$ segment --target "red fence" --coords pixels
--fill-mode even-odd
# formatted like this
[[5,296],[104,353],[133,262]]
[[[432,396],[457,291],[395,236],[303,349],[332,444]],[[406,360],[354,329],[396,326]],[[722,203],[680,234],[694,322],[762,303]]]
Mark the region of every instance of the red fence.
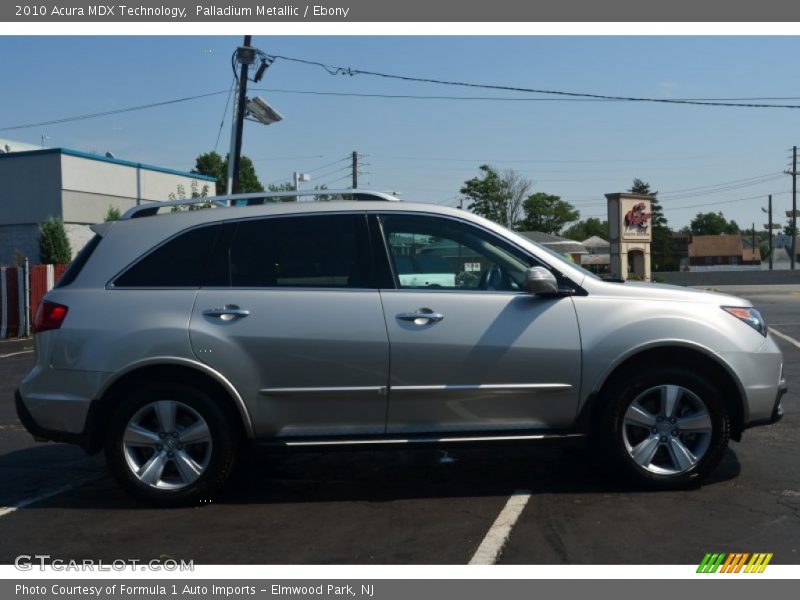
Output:
[[66,264],[54,265],[31,265],[26,268],[22,267],[0,267],[0,339],[11,337],[20,337],[26,335],[30,328],[37,307],[42,298],[55,284],[67,268]]

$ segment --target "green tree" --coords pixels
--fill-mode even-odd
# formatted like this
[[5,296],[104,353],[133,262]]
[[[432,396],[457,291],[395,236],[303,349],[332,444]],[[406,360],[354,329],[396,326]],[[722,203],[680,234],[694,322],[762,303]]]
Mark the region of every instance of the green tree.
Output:
[[[270,192],[295,191],[295,185],[291,182],[285,182],[280,184],[269,184],[268,189],[269,193]],[[272,198],[272,201],[279,202],[293,202],[297,201],[297,196],[284,196],[282,197]]]
[[532,183],[514,171],[507,171],[502,174],[489,165],[481,165],[482,177],[476,177],[466,181],[460,192],[464,198],[469,201],[467,209],[477,214],[509,228],[514,228],[519,220],[522,204]]
[[578,219],[580,213],[571,204],[563,200],[558,196],[540,192],[529,196],[523,201],[523,209],[525,213],[525,217],[522,223],[526,230],[540,231],[551,234],[557,234],[565,225]]
[[565,229],[560,235],[569,239],[578,241],[582,241],[591,237],[596,236],[608,241],[609,233],[608,220],[601,220],[598,218],[591,217],[578,222]]
[[50,217],[39,225],[38,245],[39,245],[40,262],[44,264],[57,264],[71,262],[71,248],[66,233],[63,222],[60,218]]
[[[223,158],[215,151],[198,155],[193,172],[216,178],[217,195],[225,195],[227,186],[228,166],[228,157]],[[239,184],[238,193],[252,193],[264,191],[264,187],[258,179],[252,160],[245,156],[241,156],[239,168]]]
[[652,196],[651,205],[651,228],[652,234],[651,249],[652,271],[671,271],[679,269],[680,258],[677,253],[673,240],[673,233],[669,226],[660,203],[657,198],[658,191],[652,190],[649,183],[635,177],[629,192]]
[[109,206],[106,214],[104,220],[106,222],[120,220],[121,216],[119,209],[113,206]]
[[[190,185],[190,199],[206,198],[208,196],[209,186],[205,185],[200,189],[197,180],[193,180]],[[178,212],[184,210],[197,210],[211,207],[210,201],[196,204],[189,204],[185,206],[173,206],[170,212]],[[176,192],[168,195],[169,200],[186,200],[187,196],[185,188],[182,184],[178,184],[176,188]]]
[[728,221],[724,216],[722,212],[713,213],[712,211],[707,213],[698,213],[690,224],[691,231],[693,235],[710,235],[733,234],[740,233],[740,229],[734,220]]

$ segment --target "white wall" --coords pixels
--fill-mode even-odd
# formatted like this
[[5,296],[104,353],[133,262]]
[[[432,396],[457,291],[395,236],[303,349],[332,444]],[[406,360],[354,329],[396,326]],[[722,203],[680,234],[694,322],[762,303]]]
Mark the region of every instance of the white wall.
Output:
[[177,194],[178,186],[182,185],[187,196],[191,196],[191,186],[193,181],[197,181],[198,191],[201,191],[204,185],[208,185],[208,195],[215,195],[215,182],[198,180],[192,177],[123,165],[64,154],[62,158],[63,216],[65,222],[89,224],[103,221],[109,206],[114,206],[123,212],[136,204],[137,193],[143,201],[160,201],[167,200],[170,194]]

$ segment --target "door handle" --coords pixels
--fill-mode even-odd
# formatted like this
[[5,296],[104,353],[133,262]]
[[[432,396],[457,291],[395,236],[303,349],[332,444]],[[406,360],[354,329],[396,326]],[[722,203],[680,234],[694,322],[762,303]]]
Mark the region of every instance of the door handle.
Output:
[[427,308],[421,308],[414,311],[397,314],[398,319],[412,322],[417,325],[425,325],[438,322],[444,319],[444,315]]
[[243,318],[249,315],[250,311],[246,309],[241,309],[239,306],[230,304],[223,307],[212,308],[204,310],[202,314],[209,317],[215,317],[225,321],[228,321],[234,319]]

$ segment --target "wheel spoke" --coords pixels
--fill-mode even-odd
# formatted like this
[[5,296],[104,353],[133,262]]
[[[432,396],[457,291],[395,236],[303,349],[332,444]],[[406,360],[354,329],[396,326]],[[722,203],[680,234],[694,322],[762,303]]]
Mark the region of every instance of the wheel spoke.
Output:
[[696,464],[697,459],[687,447],[683,444],[679,438],[674,437],[670,439],[668,446],[670,455],[675,466],[681,471],[686,471]]
[[659,437],[654,435],[647,438],[634,447],[631,453],[632,457],[636,463],[643,467],[647,467],[651,462],[659,446]]
[[633,402],[627,410],[625,417],[625,423],[648,429],[656,425],[656,416],[648,411],[637,402]]
[[203,468],[199,465],[184,451],[179,451],[174,454],[174,462],[179,473],[184,483],[188,484],[193,482],[203,473]]
[[699,412],[677,419],[676,424],[678,429],[682,432],[700,433],[705,432],[710,432],[712,429],[712,423],[709,413],[703,410]]
[[162,432],[172,432],[175,428],[175,422],[176,404],[174,401],[165,400],[153,403],[155,410],[157,419]]
[[677,407],[679,403],[679,400],[683,390],[681,387],[673,385],[663,385],[661,396],[662,402],[661,408],[663,416],[670,418],[674,416]]
[[136,446],[142,446],[151,447],[156,445],[159,441],[159,437],[157,433],[147,429],[135,423],[130,423],[126,429],[124,435],[124,443]]
[[197,422],[188,427],[181,432],[179,432],[179,436],[178,438],[184,445],[189,444],[204,443],[210,441],[210,432],[207,425],[204,421],[197,421]]
[[164,454],[160,452],[157,452],[138,470],[137,475],[141,481],[147,485],[156,486],[161,479],[166,462],[166,458]]

